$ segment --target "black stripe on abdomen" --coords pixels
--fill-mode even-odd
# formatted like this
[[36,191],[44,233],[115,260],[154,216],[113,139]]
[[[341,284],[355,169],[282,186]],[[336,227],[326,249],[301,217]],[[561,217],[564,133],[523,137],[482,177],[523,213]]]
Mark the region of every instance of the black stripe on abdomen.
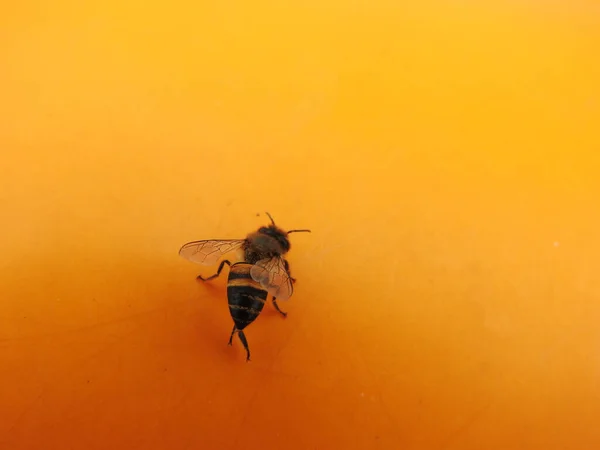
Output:
[[254,321],[263,309],[267,296],[267,291],[250,286],[243,286],[237,285],[235,286],[228,286],[227,291],[229,308],[231,316],[235,323],[237,329],[241,330]]
[[256,297],[264,302],[268,296],[268,292],[266,290],[252,286],[242,285],[228,285],[227,290],[228,298],[232,295],[237,296],[241,296]]
[[240,279],[252,279],[251,275],[250,275],[249,271],[243,271],[245,272],[237,271],[231,271],[228,277],[229,280]]

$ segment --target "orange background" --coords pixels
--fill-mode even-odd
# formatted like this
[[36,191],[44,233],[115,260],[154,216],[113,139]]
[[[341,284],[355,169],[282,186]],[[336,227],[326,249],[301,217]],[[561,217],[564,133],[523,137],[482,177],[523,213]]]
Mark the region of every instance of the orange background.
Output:
[[[268,449],[600,449],[600,239],[599,235],[600,9],[595,1],[509,2],[392,1],[110,2],[13,2],[4,6],[0,24],[0,449]],[[193,278],[213,271],[178,258],[177,251],[185,241],[207,238],[239,238],[266,222],[265,210],[284,228],[312,228],[313,234],[292,234],[291,265],[298,282],[285,321],[271,307],[247,330],[253,361],[246,365],[240,342],[226,346],[231,326],[222,279],[207,287]]]

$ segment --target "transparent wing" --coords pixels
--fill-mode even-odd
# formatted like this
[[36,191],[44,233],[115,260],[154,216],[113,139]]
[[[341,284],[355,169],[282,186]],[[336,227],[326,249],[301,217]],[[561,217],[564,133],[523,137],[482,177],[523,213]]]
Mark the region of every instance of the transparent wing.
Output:
[[252,266],[250,273],[253,279],[261,284],[270,294],[278,299],[284,300],[290,298],[293,292],[293,288],[291,279],[285,267],[285,263],[281,257],[272,257],[274,258],[259,260],[256,264]]
[[222,256],[235,250],[241,247],[244,242],[243,238],[238,240],[205,240],[189,242],[182,246],[179,252],[180,256],[188,260],[199,264],[208,265],[214,265]]

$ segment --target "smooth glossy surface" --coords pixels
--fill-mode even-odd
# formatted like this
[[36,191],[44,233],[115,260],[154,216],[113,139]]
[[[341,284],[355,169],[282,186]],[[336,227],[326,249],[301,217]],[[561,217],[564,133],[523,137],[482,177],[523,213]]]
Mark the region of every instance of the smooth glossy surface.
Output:
[[[197,2],[56,2],[50,7],[27,1],[4,8],[0,25],[0,449],[369,449],[438,450],[600,449],[600,240],[599,236],[600,10],[594,2],[431,2],[397,2]],[[267,222],[267,210],[283,228],[310,228],[314,232],[292,234],[290,260],[297,283],[285,321],[270,306],[247,331],[253,362],[246,364],[242,344],[226,345],[231,327],[225,297],[225,277],[209,286],[197,283],[194,276],[213,272],[179,258],[176,251],[187,241],[206,238],[237,238]]]

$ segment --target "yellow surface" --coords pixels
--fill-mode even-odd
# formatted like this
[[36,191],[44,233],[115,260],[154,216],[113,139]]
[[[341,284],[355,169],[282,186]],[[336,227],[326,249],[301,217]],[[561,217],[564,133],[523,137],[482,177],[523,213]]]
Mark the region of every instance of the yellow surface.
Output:
[[[600,10],[596,2],[471,2],[329,1],[111,2],[13,2],[2,9],[0,28],[0,449],[412,449],[437,450],[600,449],[600,240],[599,236]],[[254,359],[247,365],[239,342],[226,346],[231,327],[223,279],[204,287],[193,278],[213,271],[178,258],[179,245],[193,239],[241,237],[266,222],[265,210],[284,228],[312,228],[313,234],[292,234],[291,265],[298,282],[284,321],[271,307],[246,331]]]

